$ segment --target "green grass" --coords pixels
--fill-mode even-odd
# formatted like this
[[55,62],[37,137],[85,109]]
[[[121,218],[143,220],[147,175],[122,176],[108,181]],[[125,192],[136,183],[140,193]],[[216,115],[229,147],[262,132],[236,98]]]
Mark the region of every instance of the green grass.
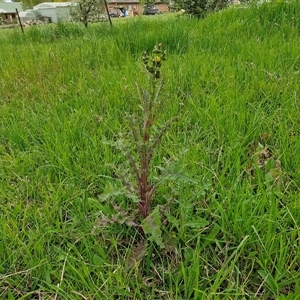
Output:
[[[26,28],[24,37],[19,30],[4,30],[0,34],[1,51],[0,78],[0,299],[300,299],[299,251],[300,189],[300,117],[299,104],[300,34],[299,3],[279,4],[245,8],[232,8],[209,16],[201,21],[181,17],[137,18],[115,22],[112,30],[107,23],[90,26],[87,30],[77,24]],[[115,177],[112,165],[127,167],[126,156],[109,145],[119,132],[126,131],[129,125],[124,113],[137,111],[136,81],[145,87],[147,83],[141,57],[142,51],[151,49],[160,41],[168,51],[168,59],[162,67],[165,84],[161,95],[166,100],[158,120],[159,125],[176,115],[181,116],[170,128],[156,152],[153,168],[154,178],[162,165],[176,173],[175,180],[166,180],[159,186],[154,204],[165,205],[162,229],[166,246],[163,250],[150,241],[144,258],[135,266],[129,269],[125,267],[139,237],[134,229],[119,225],[100,226],[101,215],[112,213],[111,200],[126,210],[136,206],[121,192],[121,184]]]

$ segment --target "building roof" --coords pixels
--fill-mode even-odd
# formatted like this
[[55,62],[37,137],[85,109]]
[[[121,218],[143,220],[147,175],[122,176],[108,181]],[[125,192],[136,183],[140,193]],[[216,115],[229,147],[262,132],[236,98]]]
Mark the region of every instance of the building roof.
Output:
[[33,7],[35,9],[37,9],[42,8],[40,9],[49,8],[66,7],[70,6],[74,4],[73,2],[45,2],[41,3]]
[[24,10],[21,2],[0,2],[0,13],[16,13],[16,9],[18,9],[19,12]]
[[31,16],[35,17],[37,16],[37,12],[33,10],[27,10],[19,13],[20,18],[24,17],[23,18],[27,16]]

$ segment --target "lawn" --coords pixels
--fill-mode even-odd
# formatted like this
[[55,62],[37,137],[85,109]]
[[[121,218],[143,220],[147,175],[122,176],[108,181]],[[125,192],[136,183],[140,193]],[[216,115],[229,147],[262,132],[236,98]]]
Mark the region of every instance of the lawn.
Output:
[[[94,24],[85,29],[82,24],[64,24],[27,28],[23,36],[19,28],[0,32],[0,294],[1,299],[221,299],[300,299],[300,137],[299,83],[300,79],[300,8],[298,2],[225,9],[200,21],[177,15],[135,18],[114,22],[112,29],[108,23]],[[157,43],[162,43],[168,57],[161,65],[162,87],[158,95],[163,104],[155,112],[154,133],[166,130],[151,159],[149,182],[158,185],[152,205],[152,232],[143,235],[136,224],[144,221],[138,216],[137,197],[127,190],[123,179],[132,184],[136,182],[126,150],[134,150],[134,140],[130,134],[131,126],[142,113],[140,98],[146,99],[151,87],[142,59],[143,51],[150,52]],[[139,96],[137,85],[143,90]]]

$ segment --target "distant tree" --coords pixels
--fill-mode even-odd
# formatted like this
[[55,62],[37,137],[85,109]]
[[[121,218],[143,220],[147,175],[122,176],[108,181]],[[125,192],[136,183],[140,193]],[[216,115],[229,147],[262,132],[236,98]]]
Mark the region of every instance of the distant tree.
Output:
[[33,8],[33,6],[37,5],[45,1],[41,0],[22,0],[23,7],[26,9]]
[[150,7],[154,5],[155,5],[156,1],[154,0],[141,0],[138,2],[146,7]]
[[104,0],[80,0],[76,3],[75,3],[71,10],[71,16],[73,21],[78,22],[82,22],[86,28],[87,26],[88,28],[88,23],[92,21],[98,21],[102,19],[103,18],[104,6]]
[[144,6],[145,8],[150,7],[151,7],[157,4],[161,4],[163,3],[169,5],[171,5],[169,4],[175,0],[138,0],[139,4]]
[[208,13],[218,11],[227,7],[230,1],[228,0],[177,0],[176,2],[180,7],[186,11],[186,13],[192,16],[196,17],[201,18],[205,17]]

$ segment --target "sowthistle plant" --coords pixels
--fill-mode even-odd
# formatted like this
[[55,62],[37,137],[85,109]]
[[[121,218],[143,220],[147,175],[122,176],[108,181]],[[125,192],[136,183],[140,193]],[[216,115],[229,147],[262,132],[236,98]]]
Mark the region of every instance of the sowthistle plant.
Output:
[[114,145],[122,151],[124,151],[131,169],[122,174],[116,170],[117,175],[132,198],[132,194],[136,200],[139,215],[142,220],[142,223],[136,221],[136,218],[131,216],[131,221],[129,211],[120,213],[120,208],[115,211],[116,214],[113,219],[103,218],[97,223],[97,226],[108,224],[117,223],[125,224],[137,227],[141,234],[149,234],[153,236],[156,243],[162,246],[160,226],[160,213],[158,208],[151,212],[151,205],[154,198],[159,181],[152,178],[151,171],[153,156],[156,148],[172,120],[167,122],[158,128],[156,122],[164,102],[161,96],[162,83],[161,72],[162,63],[166,60],[166,51],[162,50],[162,43],[154,46],[153,52],[149,54],[145,51],[142,57],[149,81],[149,89],[143,89],[137,83],[138,97],[140,101],[141,115],[128,115],[129,125],[129,136],[126,135],[125,141],[119,137]]
[[151,93],[143,91],[138,85],[139,97],[141,101],[142,117],[141,122],[133,122],[137,120],[130,117],[130,126],[135,146],[135,156],[131,153],[130,149],[127,149],[126,154],[135,176],[137,183],[135,188],[135,192],[139,199],[137,205],[141,216],[144,220],[149,215],[151,204],[155,194],[156,185],[150,182],[149,176],[150,172],[150,164],[153,157],[154,150],[161,139],[165,130],[161,129],[159,133],[154,133],[153,127],[157,116],[158,110],[162,103],[159,97],[162,85],[160,69],[164,60],[166,60],[166,51],[162,51],[162,45],[161,43],[153,48],[152,54],[148,55],[146,51],[143,54],[143,60],[145,67],[148,72],[149,78],[151,85]]

